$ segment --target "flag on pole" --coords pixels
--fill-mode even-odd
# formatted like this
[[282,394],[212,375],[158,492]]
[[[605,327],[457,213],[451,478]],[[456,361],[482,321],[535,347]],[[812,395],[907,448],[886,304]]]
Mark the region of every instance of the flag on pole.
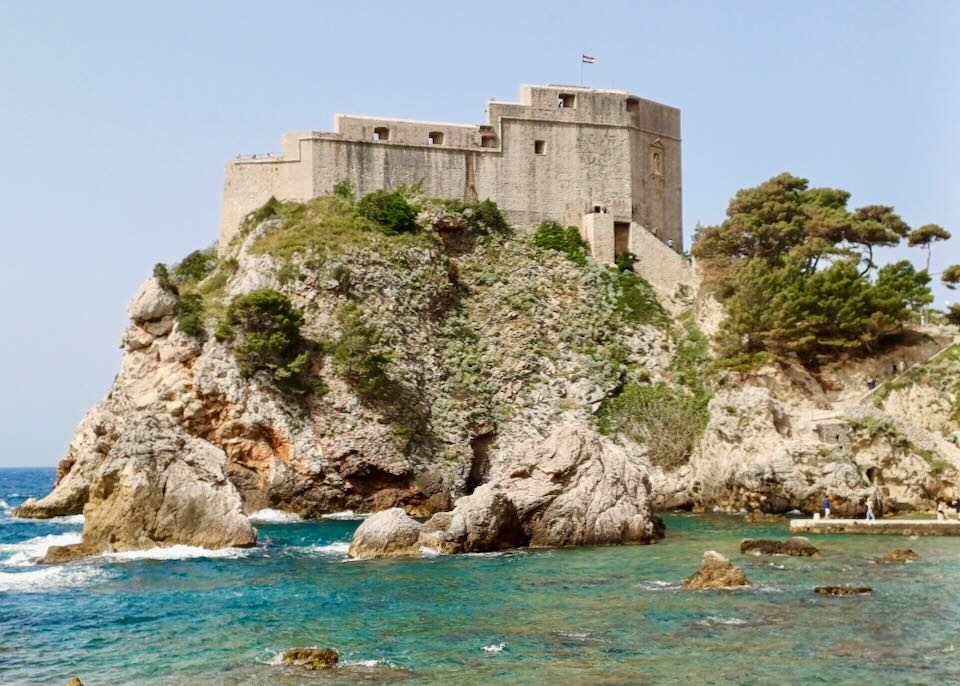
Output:
[[595,57],[583,54],[582,57],[582,63],[592,64],[596,62]]

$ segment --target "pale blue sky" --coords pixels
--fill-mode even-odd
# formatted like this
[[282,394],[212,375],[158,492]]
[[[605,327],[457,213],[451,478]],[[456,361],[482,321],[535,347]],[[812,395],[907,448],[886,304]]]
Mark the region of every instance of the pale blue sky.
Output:
[[937,221],[959,236],[935,255],[933,271],[960,258],[960,115],[960,2],[471,2],[335,3],[303,2],[2,2],[0,8],[0,285],[4,306],[0,353],[0,466],[56,464],[84,410],[105,394],[117,369],[126,303],[156,261],[172,261],[216,239],[223,161],[239,152],[277,151],[283,131],[330,128],[334,111],[479,123],[487,97],[515,99],[519,83],[578,82],[581,52],[598,58],[586,71],[587,85],[623,89],[682,108],[685,227],[720,221],[732,192],[785,170],[854,192],[851,204],[892,203],[913,226]]

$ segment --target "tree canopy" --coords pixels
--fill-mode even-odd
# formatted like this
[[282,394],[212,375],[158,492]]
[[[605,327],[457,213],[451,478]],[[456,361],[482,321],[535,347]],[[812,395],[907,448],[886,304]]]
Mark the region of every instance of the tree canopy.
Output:
[[868,350],[899,331],[918,309],[932,302],[928,274],[904,260],[878,269],[873,253],[876,247],[894,246],[911,233],[909,225],[890,206],[871,205],[852,210],[848,208],[849,192],[832,188],[810,188],[806,179],[783,173],[752,188],[739,190],[730,202],[724,223],[698,229],[692,249],[718,298],[725,302],[727,317],[718,342],[726,355],[766,351],[778,354],[796,354],[804,363],[814,364],[846,351]]

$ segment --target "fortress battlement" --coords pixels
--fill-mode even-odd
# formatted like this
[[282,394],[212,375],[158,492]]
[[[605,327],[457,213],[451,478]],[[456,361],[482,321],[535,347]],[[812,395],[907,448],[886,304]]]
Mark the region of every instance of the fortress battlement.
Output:
[[579,226],[597,261],[612,262],[616,254],[629,249],[647,262],[640,251],[676,253],[682,249],[680,131],[680,110],[624,92],[558,84],[543,86],[521,86],[518,102],[487,101],[485,124],[469,124],[335,114],[333,132],[310,131],[283,135],[281,152],[236,158],[226,163],[220,234],[221,248],[234,236],[245,216],[273,196],[283,200],[304,200],[331,193],[337,181],[349,180],[358,194],[420,182],[425,195],[473,201],[492,198],[512,223],[527,227],[548,219]]

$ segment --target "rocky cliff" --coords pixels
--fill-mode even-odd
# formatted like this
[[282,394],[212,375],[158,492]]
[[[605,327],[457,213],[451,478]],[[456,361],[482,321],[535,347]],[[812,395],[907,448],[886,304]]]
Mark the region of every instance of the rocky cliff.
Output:
[[[661,533],[652,507],[752,509],[774,512],[817,508],[824,494],[833,496],[835,511],[855,513],[870,496],[892,507],[922,507],[957,494],[958,449],[943,437],[956,427],[958,359],[953,354],[934,372],[919,364],[948,343],[944,336],[922,335],[882,357],[821,370],[816,374],[785,362],[748,373],[710,372],[708,346],[696,323],[710,334],[719,307],[707,298],[695,306],[689,284],[659,296],[671,319],[643,280],[539,244],[527,233],[511,232],[474,208],[422,201],[417,231],[391,235],[364,221],[349,200],[330,196],[304,204],[278,203],[254,214],[224,255],[206,254],[202,270],[161,269],[141,286],[131,302],[120,370],[108,394],[83,417],[58,468],[56,487],[45,499],[23,503],[17,514],[27,518],[86,513],[83,547],[62,555],[182,543],[210,546],[252,545],[255,534],[242,514],[273,507],[309,518],[340,510],[371,512],[400,508],[411,515],[436,516],[425,526],[390,515],[404,542],[386,545],[405,552],[425,546],[451,553],[509,546],[649,542]],[[245,358],[237,339],[215,334],[236,297],[266,290],[280,294],[300,314],[301,354],[287,365]],[[863,373],[892,378],[883,392],[863,399]],[[630,407],[652,414],[638,429]],[[370,556],[389,537],[373,531]]]

